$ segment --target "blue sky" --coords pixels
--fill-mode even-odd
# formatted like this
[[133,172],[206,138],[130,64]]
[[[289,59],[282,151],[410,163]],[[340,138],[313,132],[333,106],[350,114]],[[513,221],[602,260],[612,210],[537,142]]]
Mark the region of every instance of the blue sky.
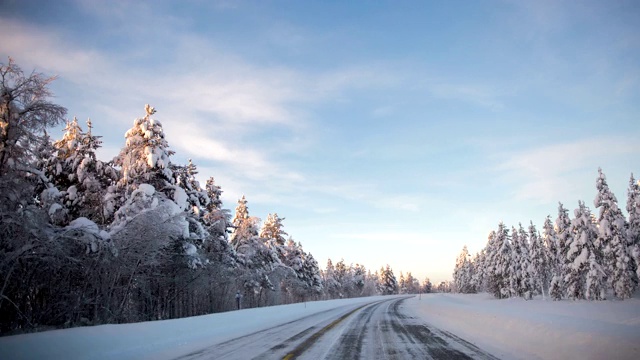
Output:
[[640,4],[636,1],[375,1],[5,1],[0,11],[0,57],[12,56],[21,67],[60,76],[52,87],[58,103],[69,108],[69,116],[92,119],[95,133],[105,137],[101,158],[110,160],[124,144],[123,136],[148,103],[157,108],[177,164],[191,158],[199,168],[202,181],[213,175],[224,190],[224,206],[234,210],[238,198],[245,193],[251,214],[264,219],[271,211],[285,217],[285,229],[325,266],[327,258],[362,264],[374,270],[388,263],[395,269],[437,281],[450,279],[455,259],[465,243],[473,253],[484,246],[487,235],[501,220],[510,225],[532,221],[540,228],[547,214],[556,215],[558,200],[573,210],[582,199],[592,208],[598,166],[602,167],[623,208],[630,172],[640,175]]

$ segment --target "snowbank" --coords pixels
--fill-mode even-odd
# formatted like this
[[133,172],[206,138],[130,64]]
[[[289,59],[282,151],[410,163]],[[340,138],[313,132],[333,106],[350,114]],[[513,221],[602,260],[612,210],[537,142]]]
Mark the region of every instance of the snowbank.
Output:
[[402,307],[407,313],[417,316],[436,327],[450,332],[472,343],[502,359],[640,359],[640,299],[636,298],[623,301],[546,301],[539,299],[528,301],[517,299],[498,300],[487,294],[429,294],[405,300]]

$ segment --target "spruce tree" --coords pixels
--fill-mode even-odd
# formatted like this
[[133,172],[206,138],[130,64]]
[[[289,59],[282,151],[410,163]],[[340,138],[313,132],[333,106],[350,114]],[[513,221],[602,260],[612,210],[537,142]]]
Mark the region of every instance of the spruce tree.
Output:
[[[590,269],[590,255],[594,253],[594,261],[596,256],[594,244],[596,240],[596,232],[591,220],[591,214],[589,209],[585,206],[584,202],[579,201],[579,207],[575,211],[575,217],[572,221],[569,229],[572,234],[571,241],[568,245],[566,273],[564,279],[566,295],[569,299],[585,299],[587,291],[586,287],[587,275]],[[594,294],[598,289],[591,289],[589,293]]]
[[490,261],[490,271],[489,275],[490,291],[498,298],[505,298],[509,297],[511,293],[510,289],[511,269],[511,258],[512,254],[508,230],[506,226],[501,222],[493,238],[492,244],[493,250]]
[[617,204],[617,200],[614,194],[610,191],[604,174],[601,169],[598,169],[599,174],[596,180],[596,186],[599,191],[594,200],[594,204],[599,210],[598,222],[599,238],[603,251],[604,260],[603,264],[608,277],[607,281],[608,285],[612,288],[616,297],[623,299],[629,298],[633,290],[633,285],[631,273],[630,257],[627,248],[628,245],[626,223],[625,219]]
[[118,186],[128,194],[137,189],[137,185],[144,183],[152,185],[156,190],[164,192],[169,184],[174,182],[169,157],[175,153],[169,147],[161,123],[151,116],[156,113],[155,109],[147,104],[145,108],[146,114],[143,118],[135,118],[132,128],[125,133],[125,146],[113,161],[115,165],[120,167],[121,175]]
[[529,251],[531,261],[530,270],[532,278],[533,288],[535,292],[540,294],[545,298],[545,289],[550,280],[550,261],[546,246],[544,244],[543,239],[537,231],[533,222],[530,222],[528,230],[528,235],[530,240]]
[[628,246],[629,253],[633,259],[631,263],[631,271],[635,271],[634,283],[637,288],[640,279],[640,181],[635,181],[633,174],[631,174],[629,183],[627,203],[626,208],[629,215],[628,222]]
[[381,269],[381,285],[382,289],[381,293],[384,295],[390,295],[398,293],[398,285],[397,280],[390,266],[387,263],[386,267]]

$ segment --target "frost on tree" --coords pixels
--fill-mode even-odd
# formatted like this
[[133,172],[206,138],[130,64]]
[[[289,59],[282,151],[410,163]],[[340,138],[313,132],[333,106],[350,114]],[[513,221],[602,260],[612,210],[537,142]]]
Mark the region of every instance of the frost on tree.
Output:
[[453,277],[455,286],[458,292],[463,293],[475,293],[476,290],[473,284],[473,271],[469,253],[466,244],[462,250],[456,261]]
[[626,208],[629,215],[628,222],[628,243],[629,245],[628,250],[634,261],[631,263],[633,272],[634,270],[636,275],[635,279],[637,283],[640,278],[640,181],[635,181],[633,174],[631,174],[629,183],[627,203]]
[[490,258],[489,285],[489,290],[498,298],[508,298],[511,294],[511,261],[512,253],[511,249],[510,238],[507,227],[501,222],[493,238],[492,254]]
[[511,256],[510,269],[509,286],[511,295],[515,296],[523,297],[529,300],[532,296],[532,291],[531,278],[529,272],[529,267],[530,263],[528,251],[528,244],[527,234],[524,230],[521,224],[517,230],[514,226],[512,229],[511,242]]
[[[548,249],[545,245],[543,240],[532,221],[530,223],[528,230],[528,235],[530,243],[529,247],[530,261],[530,270],[533,288],[535,292],[545,297],[546,288],[550,280],[550,259]],[[547,219],[550,224],[550,220],[548,217]]]
[[564,207],[562,203],[559,203],[558,210],[558,216],[556,220],[554,229],[556,241],[556,262],[554,274],[550,286],[550,295],[553,300],[560,300],[564,294],[564,279],[567,272],[568,262],[567,256],[569,244],[572,242],[572,235],[570,230],[571,222],[568,214],[568,210]]
[[118,185],[129,193],[136,189],[137,184],[146,183],[151,185],[159,191],[164,191],[167,184],[173,183],[173,175],[171,170],[169,157],[175,153],[169,149],[161,123],[151,117],[156,112],[154,108],[147,105],[145,107],[146,113],[144,117],[135,119],[132,128],[125,133],[125,146],[114,160],[114,164],[120,167],[121,173],[121,178]]
[[278,217],[277,213],[269,214],[263,224],[258,237],[262,238],[268,248],[277,254],[278,258],[282,260],[284,259],[285,247],[285,236],[288,235],[283,229],[283,218]]
[[[568,244],[566,273],[564,279],[566,295],[569,299],[585,299],[587,292],[586,286],[587,280],[587,275],[592,267],[590,263],[590,258],[593,253],[595,262],[598,256],[595,244],[597,239],[596,235],[596,231],[591,219],[591,212],[582,201],[579,201],[579,208],[575,210],[575,217],[572,221],[569,229],[573,235],[570,242]],[[592,296],[601,293],[600,289],[591,288],[588,293]],[[594,282],[592,286],[597,285]]]
[[246,292],[258,297],[257,301],[261,300],[264,290],[275,290],[274,285],[269,277],[269,275],[280,262],[277,254],[267,247],[258,234],[258,225],[259,219],[254,217],[249,216],[249,212],[246,198],[243,196],[238,202],[236,209],[235,215],[232,221],[233,227],[233,231],[230,237],[230,243],[238,255],[238,260],[244,267],[244,272],[242,276],[243,286]]
[[603,266],[607,274],[609,287],[611,287],[616,297],[623,299],[630,298],[634,288],[631,275],[631,258],[628,252],[627,230],[624,216],[618,206],[616,197],[609,189],[605,176],[601,169],[598,169],[598,177],[596,180],[596,185],[598,192],[594,200],[594,204],[599,210],[598,222],[599,240],[603,250]]
[[67,122],[62,139],[53,143],[53,153],[46,158],[42,158],[41,162],[44,173],[54,186],[60,190],[60,202],[71,219],[85,217],[100,224],[106,224],[113,211],[109,209],[110,203],[106,197],[109,187],[117,181],[119,176],[118,172],[108,164],[97,159],[95,152],[101,145],[100,137],[92,134],[92,125],[91,120],[86,121],[88,130],[85,134],[75,118],[71,121]]
[[380,277],[381,293],[384,295],[398,294],[398,285],[397,280],[390,266],[386,264],[386,267],[381,269],[380,273]]
[[340,290],[341,284],[337,280],[335,274],[335,268],[331,259],[328,259],[326,267],[323,273],[323,281],[325,289],[331,298],[335,298],[340,296]]
[[39,172],[30,166],[34,163],[34,151],[44,140],[44,131],[49,127],[55,126],[63,122],[66,109],[47,100],[52,96],[48,86],[56,77],[46,77],[42,74],[34,72],[26,76],[20,67],[10,58],[7,64],[0,64],[0,177],[4,176],[9,170],[26,171],[38,176]]

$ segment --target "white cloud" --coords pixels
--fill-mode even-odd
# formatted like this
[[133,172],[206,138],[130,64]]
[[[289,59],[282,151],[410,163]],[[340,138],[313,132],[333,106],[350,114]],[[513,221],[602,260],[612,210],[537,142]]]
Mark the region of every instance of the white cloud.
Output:
[[[640,144],[633,137],[602,137],[581,140],[569,143],[549,145],[517,152],[506,155],[504,160],[496,169],[502,173],[503,180],[515,186],[513,194],[517,200],[536,200],[542,203],[557,201],[567,197],[577,197],[584,192],[586,187],[592,187],[591,182],[584,179],[589,179],[589,174],[594,179],[598,167],[612,166],[622,160],[640,152]],[[624,171],[632,171],[631,167]]]
[[[2,53],[7,56],[11,56],[26,72],[33,68],[39,71],[56,74],[71,74],[75,76],[83,76],[90,73],[96,68],[104,65],[103,59],[97,51],[76,48],[65,42],[60,35],[49,29],[36,28],[15,20],[2,17],[0,21],[0,33],[4,34],[2,41]],[[3,58],[2,62],[7,61]]]

